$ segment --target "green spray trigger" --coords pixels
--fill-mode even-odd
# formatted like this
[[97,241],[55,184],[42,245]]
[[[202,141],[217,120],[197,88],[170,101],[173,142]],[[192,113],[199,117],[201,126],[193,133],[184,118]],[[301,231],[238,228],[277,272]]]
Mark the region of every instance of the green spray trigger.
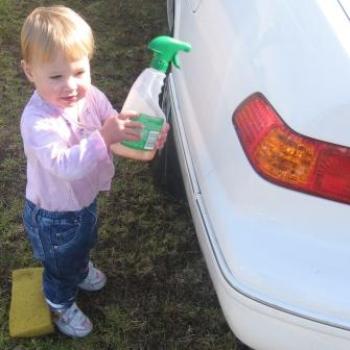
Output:
[[155,53],[151,62],[151,67],[165,73],[167,71],[168,67],[171,62],[178,68],[180,68],[179,60],[178,55],[179,51],[189,52],[191,49],[191,45],[187,43],[173,38],[168,36],[158,36],[151,41],[148,46],[149,49]]
[[174,65],[178,68],[180,68],[179,56],[177,55],[174,56],[172,61]]

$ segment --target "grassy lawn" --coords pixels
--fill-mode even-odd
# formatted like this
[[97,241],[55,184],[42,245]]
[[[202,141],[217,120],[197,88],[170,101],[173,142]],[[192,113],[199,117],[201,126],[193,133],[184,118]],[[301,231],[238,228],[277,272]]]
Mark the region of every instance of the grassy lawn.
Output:
[[[23,231],[21,216],[26,178],[25,163],[19,131],[19,122],[22,109],[31,93],[31,87],[25,80],[20,68],[19,32],[25,16],[39,4],[59,3],[51,1],[0,0],[0,218],[0,350],[14,350],[127,349],[235,349],[235,341],[224,320],[199,249],[186,202],[177,200],[161,192],[154,186],[149,165],[121,159],[118,165],[111,193],[99,196],[100,218],[100,240],[93,254],[94,261],[107,273],[108,283],[104,290],[96,294],[79,293],[78,304],[90,317],[94,324],[93,334],[83,340],[73,340],[56,333],[52,335],[33,339],[10,339],[8,331],[8,315],[11,286],[10,276],[13,269],[38,265],[33,259]],[[166,32],[166,0],[72,0],[58,2],[69,6],[81,13],[94,28],[97,44],[97,52],[92,64],[94,83],[105,92],[115,106],[119,109],[133,80],[147,64],[150,57],[144,46],[153,37]]]

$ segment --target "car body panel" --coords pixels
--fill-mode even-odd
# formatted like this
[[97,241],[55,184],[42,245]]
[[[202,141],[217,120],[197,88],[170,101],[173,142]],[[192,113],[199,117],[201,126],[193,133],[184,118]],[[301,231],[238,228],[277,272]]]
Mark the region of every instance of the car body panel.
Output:
[[270,304],[265,300],[259,299],[250,291],[246,290],[234,276],[225,261],[214,229],[211,224],[202,199],[202,194],[198,186],[182,123],[171,77],[169,81],[173,118],[173,128],[178,148],[177,149],[186,190],[192,215],[202,252],[204,256],[224,314],[231,328],[237,337],[256,350],[296,350],[308,350],[314,348],[320,350],[328,350],[332,348],[339,350],[348,350],[350,340],[350,333],[340,325],[336,327],[316,322],[312,318],[308,319],[283,308],[279,308],[274,301]]
[[[298,317],[306,322],[314,322],[313,327],[343,330],[349,347],[350,313],[350,290],[348,264],[350,253],[350,237],[347,226],[350,211],[347,205],[290,190],[267,182],[255,172],[244,153],[232,123],[233,112],[246,97],[257,91],[262,92],[289,126],[303,135],[350,147],[350,120],[349,115],[350,67],[349,63],[350,45],[350,24],[347,16],[337,1],[313,0],[302,2],[284,0],[228,1],[202,0],[194,12],[189,0],[176,2],[175,29],[174,36],[192,44],[194,50],[181,60],[182,70],[174,70],[169,80],[172,102],[174,130],[178,153],[192,213],[203,251],[208,265],[213,265],[222,275],[215,284],[216,276],[211,273],[223,310],[233,330],[239,327],[237,318],[230,316],[228,299],[220,296],[224,287],[234,299],[239,294],[253,302],[270,307],[270,313],[284,312],[292,318]],[[309,349],[307,338],[300,349]],[[317,349],[329,349],[326,342]]]
[[347,15],[350,20],[350,0],[338,0],[338,1],[340,5],[343,9],[344,11]]
[[[348,63],[350,52],[350,27],[348,19],[336,1],[318,1],[296,2],[283,0],[255,1],[224,1],[219,4],[212,0],[202,2],[199,10],[194,15],[186,1],[179,2],[177,7],[184,24],[181,30],[177,29],[176,36],[190,42],[194,41],[192,54],[184,60],[184,71],[175,73],[183,75],[190,90],[192,103],[198,106],[198,100],[207,99],[212,100],[210,107],[203,112],[203,118],[212,128],[215,124],[211,117],[214,110],[216,115],[222,115],[219,102],[206,94],[205,90],[200,92],[193,87],[209,85],[218,92],[217,96],[224,101],[231,101],[230,112],[243,98],[256,90],[262,91],[287,123],[297,132],[322,140],[348,146],[350,143],[347,131],[350,126],[350,121],[347,116],[350,106],[348,96],[350,85],[350,68]],[[197,39],[206,50],[205,55],[196,45]],[[186,67],[191,67],[190,79],[186,73]],[[214,12],[217,19],[212,22],[211,17]],[[245,18],[241,13],[249,13],[249,19]],[[287,99],[288,109],[284,108]],[[310,17],[314,20],[310,24]],[[267,9],[261,10],[264,5]]]
[[189,5],[190,6],[192,11],[195,13],[199,8],[201,4],[202,0],[187,0]]

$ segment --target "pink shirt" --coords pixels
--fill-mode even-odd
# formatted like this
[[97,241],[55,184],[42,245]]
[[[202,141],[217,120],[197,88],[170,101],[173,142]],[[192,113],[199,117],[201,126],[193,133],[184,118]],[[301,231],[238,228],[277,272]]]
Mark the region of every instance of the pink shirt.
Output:
[[99,131],[105,119],[117,113],[103,93],[95,87],[92,86],[83,100],[79,101],[79,105],[75,108],[67,109],[61,109],[47,103],[35,91],[24,109],[21,120],[21,133],[23,140],[25,154],[27,158],[27,176],[26,197],[41,208],[51,211],[75,211],[87,206],[93,201],[99,192],[109,190],[111,185],[111,180],[114,174],[114,168],[112,156],[107,148]]

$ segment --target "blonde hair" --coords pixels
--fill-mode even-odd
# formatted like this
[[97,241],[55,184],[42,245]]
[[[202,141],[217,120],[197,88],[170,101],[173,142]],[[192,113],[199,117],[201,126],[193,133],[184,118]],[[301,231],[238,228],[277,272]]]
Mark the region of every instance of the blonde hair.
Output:
[[21,30],[21,47],[23,60],[29,63],[34,60],[40,62],[49,62],[53,60],[58,51],[63,50],[65,56],[70,60],[76,60],[80,59],[84,56],[88,56],[90,60],[94,52],[94,39],[92,31],[90,27],[82,17],[68,7],[62,6],[52,6],[48,7],[39,7],[33,10],[26,19]]

